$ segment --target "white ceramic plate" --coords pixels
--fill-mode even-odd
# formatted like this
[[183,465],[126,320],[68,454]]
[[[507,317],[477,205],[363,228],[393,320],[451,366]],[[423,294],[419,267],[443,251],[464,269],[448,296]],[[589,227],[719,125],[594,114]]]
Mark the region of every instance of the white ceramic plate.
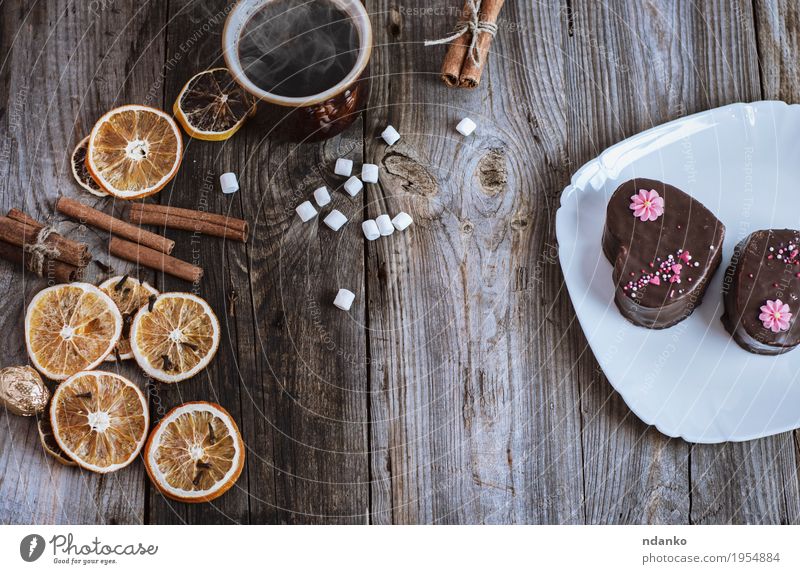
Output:
[[[708,443],[749,440],[800,427],[800,349],[775,357],[756,356],[738,347],[720,323],[722,278],[735,244],[754,230],[772,228],[800,228],[800,106],[776,102],[758,102],[750,104],[735,104],[686,117],[646,131],[609,148],[580,169],[563,192],[556,220],[560,259],[568,290],[579,320],[594,353],[610,382],[641,420],[656,427],[664,434],[694,442]],[[704,203],[727,227],[722,263],[709,286],[703,302],[688,319],[666,330],[650,330],[632,325],[620,315],[613,301],[612,267],[602,253],[601,242],[607,201],[619,184],[634,177],[654,178],[676,186]]]

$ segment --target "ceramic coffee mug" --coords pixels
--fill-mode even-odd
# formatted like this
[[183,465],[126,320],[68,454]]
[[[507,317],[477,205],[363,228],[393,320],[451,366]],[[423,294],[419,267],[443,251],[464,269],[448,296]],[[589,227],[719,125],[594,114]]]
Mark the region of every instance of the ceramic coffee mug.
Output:
[[[259,112],[268,114],[276,132],[280,137],[294,141],[309,141],[326,139],[343,131],[356,119],[366,104],[369,91],[368,66],[373,44],[372,28],[369,17],[362,3],[357,0],[325,0],[348,17],[357,34],[357,54],[348,60],[353,62],[352,69],[339,81],[333,85],[319,85],[319,92],[294,96],[271,92],[260,87],[252,77],[254,72],[252,64],[249,77],[247,64],[243,64],[240,49],[244,33],[251,33],[247,27],[253,16],[263,17],[263,10],[272,9],[268,22],[270,26],[281,25],[281,18],[291,18],[294,4],[304,8],[304,3],[281,0],[241,0],[228,15],[222,36],[224,57],[228,68],[237,82],[260,101]],[[308,34],[309,41],[313,41],[313,34]],[[290,8],[281,13],[285,5]],[[307,52],[314,53],[313,46]],[[310,67],[315,62],[307,62]]]

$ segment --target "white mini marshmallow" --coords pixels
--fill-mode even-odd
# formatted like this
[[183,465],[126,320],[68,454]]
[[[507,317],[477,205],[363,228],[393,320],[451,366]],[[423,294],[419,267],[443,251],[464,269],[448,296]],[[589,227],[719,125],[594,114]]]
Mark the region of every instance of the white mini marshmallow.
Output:
[[353,162],[352,160],[344,158],[337,159],[334,171],[335,174],[341,176],[348,177],[352,174]]
[[369,241],[373,241],[377,239],[381,235],[377,224],[375,220],[367,220],[362,223],[362,229],[365,236]]
[[363,184],[361,180],[355,176],[351,176],[344,185],[344,188],[351,197],[356,197],[363,188]]
[[303,222],[306,222],[313,218],[317,215],[317,211],[311,203],[310,201],[305,201],[299,205],[296,209],[297,214],[298,214]]
[[345,311],[349,311],[355,298],[355,294],[350,291],[346,289],[339,289],[334,301],[334,305],[338,308]]
[[221,188],[223,193],[228,194],[234,193],[239,190],[239,187],[237,179],[236,174],[229,172],[221,175],[220,178],[220,182]]
[[477,125],[474,121],[467,117],[467,118],[462,119],[456,127],[456,130],[460,133],[465,136],[469,136],[474,132],[477,127]]
[[366,163],[368,164],[363,164],[361,178],[364,182],[369,183],[378,183],[379,179],[379,167],[374,164],[370,164]]
[[324,186],[315,190],[313,194],[316,202],[320,207],[324,206],[330,203],[331,199],[330,195],[326,187]]
[[331,230],[337,231],[348,221],[345,215],[339,211],[334,208],[323,221]]
[[401,139],[401,135],[393,126],[389,125],[382,133],[381,136],[387,144],[387,145],[391,146]]
[[399,231],[403,231],[414,222],[410,215],[404,212],[401,212],[392,219],[392,225]]
[[383,213],[376,218],[376,223],[379,230],[381,236],[388,236],[392,234],[395,230],[388,215]]

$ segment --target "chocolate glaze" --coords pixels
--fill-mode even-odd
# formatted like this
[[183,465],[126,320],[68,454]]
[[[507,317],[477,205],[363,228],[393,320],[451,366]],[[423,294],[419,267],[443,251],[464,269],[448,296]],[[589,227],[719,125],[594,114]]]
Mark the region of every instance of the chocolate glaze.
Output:
[[[726,271],[723,286],[723,297],[725,309],[721,319],[726,329],[740,346],[752,353],[770,355],[785,353],[800,344],[800,321],[794,320],[800,310],[800,252],[800,231],[788,229],[775,230],[760,230],[751,234],[736,246],[729,266]],[[779,300],[789,305],[793,318],[788,331],[775,333],[764,327],[760,318],[760,307],[770,300]]]
[[[636,325],[654,329],[671,327],[689,316],[701,302],[709,281],[720,264],[725,227],[706,207],[678,188],[653,179],[638,178],[622,183],[609,200],[602,243],[604,253],[614,267],[612,276],[615,286],[615,301],[622,315]],[[641,189],[656,190],[665,202],[664,213],[654,221],[643,222],[635,216],[630,208],[631,200]],[[670,267],[673,262],[682,266],[676,273]],[[673,275],[681,282],[670,282]]]

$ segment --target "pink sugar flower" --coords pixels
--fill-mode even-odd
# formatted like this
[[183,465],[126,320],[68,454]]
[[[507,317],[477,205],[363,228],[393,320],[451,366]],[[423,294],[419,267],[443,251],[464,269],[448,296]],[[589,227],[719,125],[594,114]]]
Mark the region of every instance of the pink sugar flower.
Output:
[[783,303],[780,299],[774,301],[768,299],[765,305],[761,306],[759,318],[762,322],[764,328],[768,329],[775,333],[789,330],[792,314],[788,305]]
[[635,217],[639,217],[643,222],[648,221],[654,221],[664,213],[664,199],[660,197],[656,190],[650,190],[640,189],[638,194],[630,197],[632,202],[629,206]]

